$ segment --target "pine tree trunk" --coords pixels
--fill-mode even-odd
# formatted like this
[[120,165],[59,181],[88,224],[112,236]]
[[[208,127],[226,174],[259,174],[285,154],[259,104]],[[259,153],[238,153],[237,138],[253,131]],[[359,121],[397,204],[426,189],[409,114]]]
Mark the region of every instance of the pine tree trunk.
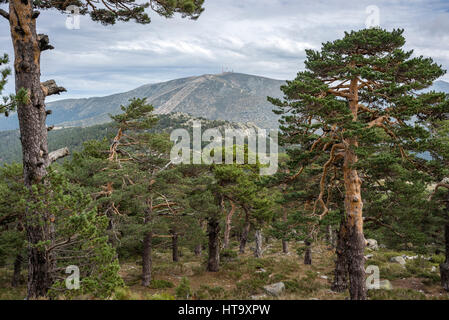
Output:
[[[23,160],[25,186],[30,187],[35,183],[40,183],[47,173],[46,168],[49,164],[49,158],[47,140],[45,97],[40,80],[40,57],[41,51],[38,36],[36,32],[36,23],[33,14],[32,2],[28,0],[9,0],[9,20],[15,58],[14,65],[16,94],[23,88],[28,92],[28,99],[19,103],[17,112],[19,121]],[[31,211],[27,208],[26,215],[25,228],[30,245],[28,249],[28,291],[26,296],[30,299],[45,296],[52,283],[51,270],[52,265],[51,258],[44,249],[39,249],[32,246],[40,242],[49,240],[48,218],[44,212]],[[38,226],[43,223],[43,227]]]
[[[288,241],[285,239],[283,239],[282,242],[282,249],[284,254],[287,254],[288,252]],[[284,207],[283,216],[283,222],[286,223],[287,223],[288,219],[287,221],[288,217],[287,215],[287,211]]]
[[328,225],[327,230],[327,238],[329,245],[333,248],[335,246],[334,233],[333,229],[331,225]]
[[230,248],[229,247],[230,237],[230,233],[232,226],[232,218],[236,208],[234,203],[231,200],[231,208],[230,212],[226,215],[225,227],[224,234],[223,248],[226,249]]
[[20,284],[21,280],[21,274],[22,268],[23,258],[21,253],[18,253],[16,256],[14,264],[14,271],[11,284],[12,287],[16,287]]
[[143,263],[142,268],[142,286],[146,287],[150,286],[152,278],[152,232],[147,232],[145,235],[143,245],[143,250],[142,259]]
[[345,221],[346,220],[342,219],[339,232],[338,234],[336,252],[336,260],[335,264],[336,264],[334,272],[334,279],[331,288],[332,291],[337,292],[344,292],[348,288],[347,281],[347,261],[345,253],[346,241],[346,236],[347,232],[346,231]]
[[244,255],[250,229],[250,225],[248,213],[246,213],[245,220],[245,222],[242,233],[240,243],[239,253]]
[[214,219],[209,219],[208,224],[209,249],[209,255],[208,260],[207,271],[214,272],[219,272],[219,262],[220,256],[219,249],[220,251],[219,242],[219,233],[220,229],[219,222]]
[[282,240],[282,249],[284,254],[288,254],[289,250],[288,252],[288,241],[286,240]]
[[307,265],[311,265],[312,263],[311,245],[312,244],[308,241],[305,241],[306,249],[304,256],[304,264]]
[[262,246],[263,238],[262,233],[260,229],[257,229],[255,232],[255,247],[254,256],[257,258],[261,258],[262,256]]
[[175,232],[173,232],[172,235],[172,256],[173,262],[178,262],[179,260],[178,242],[178,234]]
[[[362,183],[357,171],[354,167],[358,160],[354,150],[359,145],[356,138],[352,137],[345,140],[346,149],[345,151],[343,169],[345,189],[345,210],[348,234],[346,252],[350,285],[349,289],[351,300],[366,300],[366,291],[365,270],[364,265],[365,261],[364,257],[365,241],[363,233],[363,204],[361,194],[361,185]],[[350,90],[352,97],[349,102],[354,121],[357,121],[358,103],[358,79],[353,79],[350,86]]]
[[201,256],[202,250],[202,246],[203,245],[199,244],[195,246],[194,251],[195,256]]
[[444,289],[444,290],[449,291],[449,224],[448,222],[445,226],[445,250],[446,258],[445,263],[441,264],[440,267],[441,282]]

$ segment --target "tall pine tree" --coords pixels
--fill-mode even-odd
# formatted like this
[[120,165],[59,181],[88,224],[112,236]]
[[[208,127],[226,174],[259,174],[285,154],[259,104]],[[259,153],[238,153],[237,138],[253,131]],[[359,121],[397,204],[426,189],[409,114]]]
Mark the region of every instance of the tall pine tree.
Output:
[[344,212],[339,238],[344,249],[340,252],[347,267],[350,284],[349,288],[351,299],[359,300],[366,299],[364,256],[365,241],[363,230],[362,168],[359,168],[359,159],[363,159],[376,152],[377,145],[389,145],[392,156],[399,157],[404,161],[413,161],[413,152],[419,149],[419,143],[429,137],[425,127],[427,115],[440,112],[445,101],[445,96],[434,92],[420,93],[422,89],[429,87],[433,81],[446,73],[430,58],[412,57],[413,51],[402,50],[405,43],[402,30],[389,31],[375,28],[349,32],[340,40],[324,43],[320,51],[307,50],[306,70],[298,73],[297,77],[281,88],[284,93],[284,100],[268,98],[277,108],[276,113],[281,114],[282,141],[287,145],[297,147],[289,152],[297,164],[297,170],[315,164],[322,166],[320,190],[313,205],[313,213],[321,219],[329,213],[327,188],[330,174],[334,167],[338,168],[345,191]]

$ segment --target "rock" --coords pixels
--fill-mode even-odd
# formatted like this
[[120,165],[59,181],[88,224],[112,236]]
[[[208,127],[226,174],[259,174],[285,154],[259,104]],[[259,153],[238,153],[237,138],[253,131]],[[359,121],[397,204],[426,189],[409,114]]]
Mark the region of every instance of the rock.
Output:
[[434,266],[432,266],[431,271],[433,273],[437,272],[437,268]]
[[367,249],[375,251],[379,249],[378,243],[377,240],[373,239],[367,239],[366,242]]
[[326,280],[329,278],[327,276],[323,275],[319,277]]
[[373,258],[373,254],[369,254],[365,256],[365,260],[367,260]]
[[397,263],[405,267],[406,263],[405,259],[401,256],[397,256],[392,258],[391,257],[390,262]]
[[280,282],[264,286],[263,288],[266,292],[268,294],[272,296],[278,297],[279,296],[284,292],[285,288],[285,286],[283,282]]
[[411,256],[403,255],[403,258],[406,260],[414,260],[418,258],[418,255],[414,256]]
[[379,248],[385,249],[388,247],[386,245],[382,244],[381,245],[380,243]]
[[254,295],[250,296],[250,299],[253,300],[264,300],[268,297],[267,296],[266,294],[257,294],[259,295]]
[[393,288],[393,287],[390,281],[388,280],[381,280],[379,283],[379,289],[384,290],[392,290]]
[[267,271],[265,269],[261,268],[259,269],[257,269],[256,273],[264,273]]

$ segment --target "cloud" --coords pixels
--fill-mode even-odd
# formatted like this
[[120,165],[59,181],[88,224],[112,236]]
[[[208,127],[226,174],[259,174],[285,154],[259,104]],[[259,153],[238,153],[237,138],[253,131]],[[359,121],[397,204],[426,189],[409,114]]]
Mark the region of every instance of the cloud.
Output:
[[[66,94],[51,99],[98,96],[130,90],[140,85],[207,73],[220,73],[223,67],[238,72],[260,75],[280,79],[292,79],[299,70],[304,69],[305,49],[311,48],[318,49],[322,43],[342,37],[344,31],[363,29],[367,18],[366,8],[374,3],[379,9],[381,26],[388,29],[400,27],[406,29],[407,48],[414,49],[416,55],[431,56],[445,68],[449,69],[449,1],[435,0],[325,0],[308,1],[288,0],[206,0],[205,11],[198,21],[193,21],[179,18],[167,19],[159,17],[153,13],[151,25],[137,25],[133,23],[122,23],[106,27],[90,21],[88,17],[80,17],[80,30],[70,30],[65,27],[66,16],[56,12],[44,11],[38,20],[38,31],[49,35],[55,50],[44,52],[42,59],[42,79],[54,79],[70,91]],[[12,48],[9,36],[9,27],[5,21],[0,21],[0,47],[12,55]],[[10,80],[8,90],[14,89]],[[444,79],[449,81],[448,75]]]

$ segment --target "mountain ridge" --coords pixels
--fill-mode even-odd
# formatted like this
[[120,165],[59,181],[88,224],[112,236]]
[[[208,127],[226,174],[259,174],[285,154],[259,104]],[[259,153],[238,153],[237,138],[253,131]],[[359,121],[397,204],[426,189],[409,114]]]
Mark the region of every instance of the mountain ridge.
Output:
[[[278,116],[272,112],[273,106],[266,100],[267,96],[282,97],[280,87],[286,81],[240,73],[223,73],[219,74],[209,74],[181,78],[163,82],[143,85],[129,91],[101,97],[97,97],[74,99],[63,99],[47,103],[47,108],[53,111],[47,121],[48,125],[54,125],[60,127],[85,127],[110,122],[110,114],[114,115],[121,112],[120,106],[128,103],[131,98],[147,98],[147,102],[153,104],[156,114],[166,114],[176,112],[186,113],[196,117],[202,117],[212,120],[222,120],[241,123],[252,122],[262,128],[276,128],[278,124]],[[0,118],[0,131],[18,129],[17,115],[13,114],[8,118]],[[438,80],[430,89],[449,93],[449,82]]]

